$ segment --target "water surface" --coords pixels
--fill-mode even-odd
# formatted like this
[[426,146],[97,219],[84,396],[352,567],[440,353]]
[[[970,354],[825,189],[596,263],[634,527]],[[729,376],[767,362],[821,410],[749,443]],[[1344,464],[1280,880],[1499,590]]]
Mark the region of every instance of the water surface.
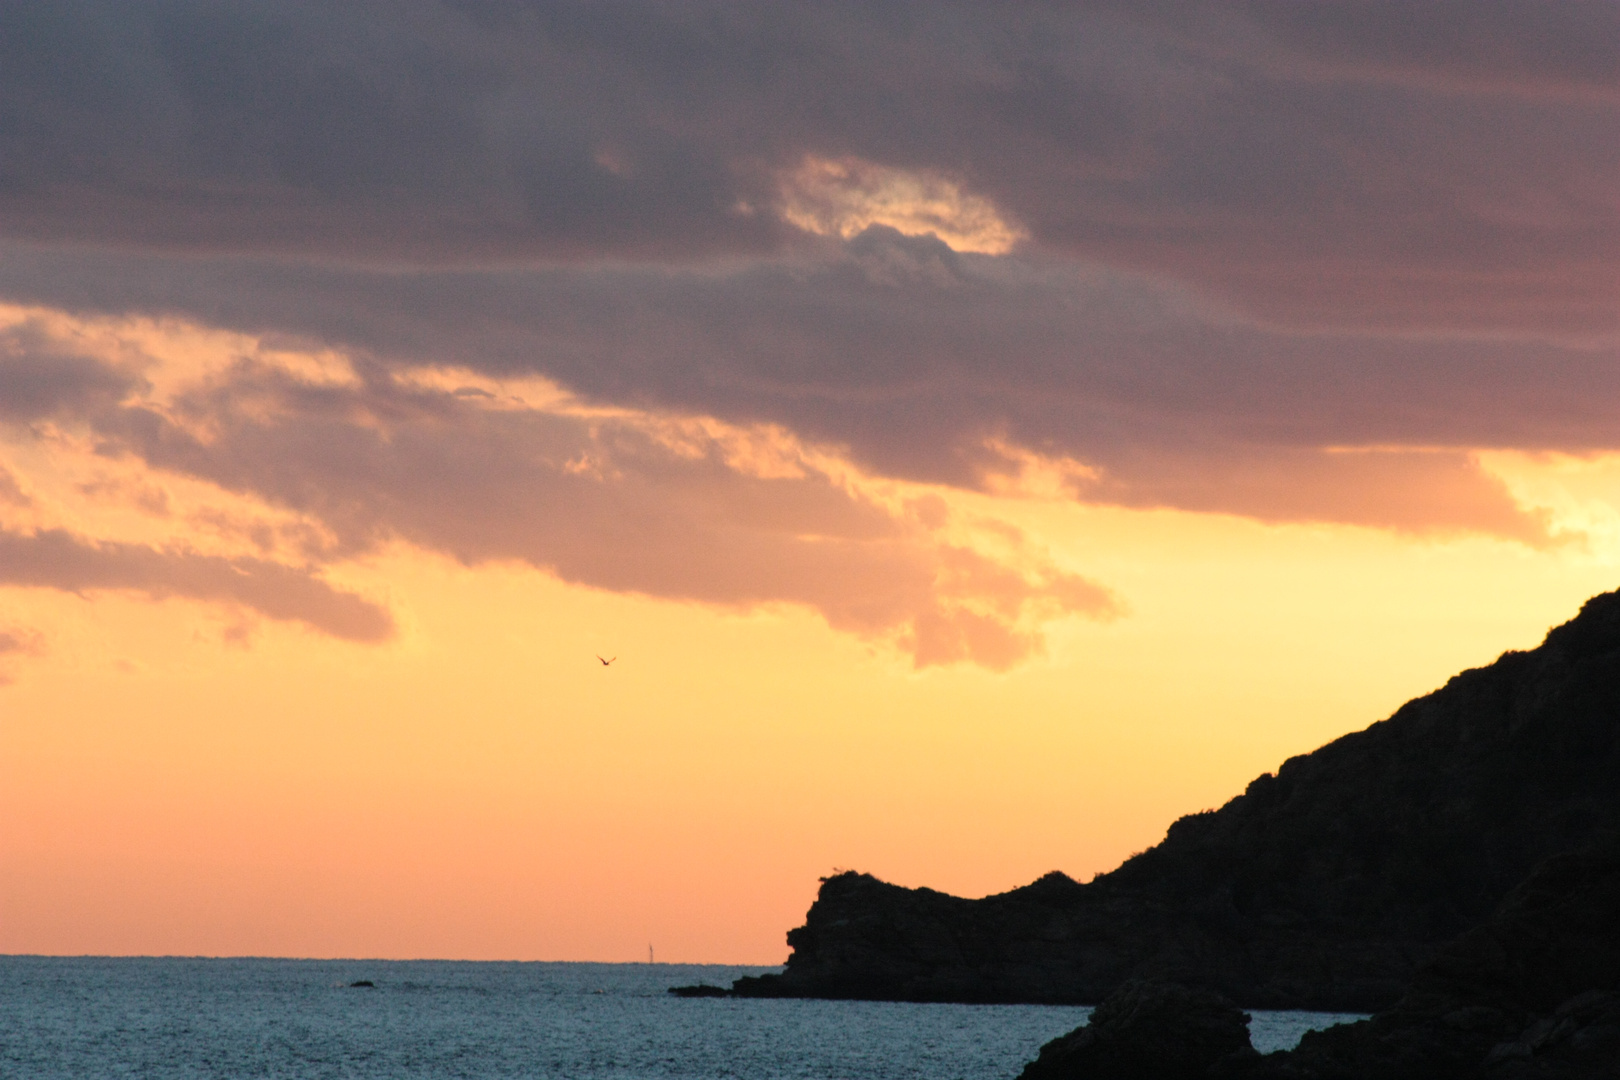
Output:
[[[668,986],[701,982],[727,986],[735,977],[780,969],[707,965],[352,961],[245,959],[0,957],[0,1077],[18,1080],[91,1077],[190,1080],[209,1078],[536,1078],[540,1080],[686,1080],[1011,1080],[1043,1043],[1085,1022],[1089,1008],[673,998]],[[1291,1046],[1306,1029],[1346,1019],[1328,1013],[1255,1013],[1250,1033],[1261,1051]],[[371,989],[350,987],[358,979],[376,983]]]

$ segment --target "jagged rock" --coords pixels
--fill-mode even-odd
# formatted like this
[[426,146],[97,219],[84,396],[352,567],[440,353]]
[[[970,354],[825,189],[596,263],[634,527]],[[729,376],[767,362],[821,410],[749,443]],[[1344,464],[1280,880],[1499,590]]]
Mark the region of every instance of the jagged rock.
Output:
[[1197,1080],[1613,1080],[1620,1075],[1620,836],[1610,836],[1581,851],[1550,858],[1509,895],[1491,919],[1447,945],[1419,971],[1409,992],[1391,1009],[1362,1022],[1307,1034],[1295,1050],[1261,1057],[1249,1049],[1245,1017],[1231,1003],[1207,992],[1140,982],[1129,982],[1097,1009],[1090,1024],[1045,1045],[1020,1080],[1126,1080],[1137,1076]]
[[1043,1046],[1037,1059],[1025,1067],[1018,1080],[1202,1080],[1217,1062],[1254,1055],[1247,1030],[1249,1017],[1227,999],[1210,991],[1151,981],[1131,981],[1123,985],[1098,1006],[1086,1025]]
[[1594,990],[1582,993],[1561,1004],[1551,1015],[1536,1018],[1513,1039],[1496,1044],[1485,1058],[1484,1076],[1498,1080],[1530,1080],[1542,1078],[1565,1080],[1620,1076],[1620,993]]
[[1391,1009],[1360,1023],[1307,1034],[1296,1050],[1255,1061],[1227,1075],[1244,1080],[1578,1080],[1620,1077],[1620,838],[1608,838],[1585,850],[1550,858],[1505,900],[1493,918],[1446,946],[1416,977],[1409,993]]
[[782,975],[738,980],[738,995],[981,1002],[1097,1002],[1128,978],[1157,978],[1213,988],[1249,1007],[1371,1011],[1389,1006],[1442,944],[1479,922],[1541,860],[1620,826],[1620,593],[1597,596],[1532,652],[1509,652],[1489,667],[1463,672],[1431,695],[1409,702],[1388,719],[1286,763],[1220,808],[1174,822],[1162,843],[1084,885],[1056,873],[1020,890],[972,901],[924,889],[907,890],[853,872],[826,879],[804,925],[789,933],[792,954]]

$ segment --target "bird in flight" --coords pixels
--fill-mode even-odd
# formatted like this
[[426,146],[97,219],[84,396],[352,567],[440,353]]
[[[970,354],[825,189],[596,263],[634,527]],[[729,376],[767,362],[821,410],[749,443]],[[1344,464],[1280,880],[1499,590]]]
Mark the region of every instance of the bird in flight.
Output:
[[617,658],[616,656],[612,658],[602,658],[598,653],[596,658],[597,658],[603,666],[610,666]]

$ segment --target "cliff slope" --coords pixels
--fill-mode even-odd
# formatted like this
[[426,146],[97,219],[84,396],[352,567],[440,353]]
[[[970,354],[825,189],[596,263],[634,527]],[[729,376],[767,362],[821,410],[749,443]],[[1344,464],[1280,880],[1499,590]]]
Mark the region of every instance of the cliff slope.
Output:
[[1581,850],[1551,857],[1511,893],[1490,919],[1443,947],[1416,975],[1410,991],[1391,1009],[1359,1023],[1308,1033],[1295,1050],[1260,1056],[1249,1043],[1248,1016],[1219,994],[1165,983],[1127,982],[1096,1008],[1089,1023],[1044,1045],[1018,1080],[1611,1080],[1620,1074],[1620,837],[1613,836]]
[[975,901],[896,887],[853,872],[826,879],[804,925],[788,933],[792,954],[782,975],[738,981],[738,994],[947,1001],[1097,1002],[1130,977],[1166,979],[1217,990],[1249,1007],[1374,1010],[1389,1005],[1440,945],[1482,920],[1536,864],[1620,824],[1620,592],[1597,596],[1532,652],[1508,652],[1492,665],[1458,674],[1438,691],[1408,703],[1388,719],[1289,761],[1219,809],[1177,820],[1162,843],[1085,885],[1054,873],[1024,888]]
[[1229,1080],[1445,1080],[1613,1077],[1620,1074],[1620,841],[1612,838],[1579,851],[1553,856],[1507,897],[1493,917],[1449,944],[1418,972],[1410,990],[1395,1007],[1364,1022],[1307,1034],[1295,1051],[1235,1063],[1214,1073]]

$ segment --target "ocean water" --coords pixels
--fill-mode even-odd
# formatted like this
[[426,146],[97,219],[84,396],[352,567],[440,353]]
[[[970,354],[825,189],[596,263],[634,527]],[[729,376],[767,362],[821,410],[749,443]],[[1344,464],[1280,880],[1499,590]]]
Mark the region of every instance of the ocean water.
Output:
[[[674,998],[667,987],[702,982],[727,986],[734,977],[776,969],[716,965],[351,961],[244,959],[0,957],[0,1079],[133,1078],[156,1080],[222,1078],[465,1078],[783,1080],[1011,1080],[1043,1043],[1085,1022],[1089,1008]],[[1261,1051],[1292,1046],[1305,1030],[1354,1017],[1309,1013],[1255,1013],[1250,1034]],[[371,989],[350,987],[358,979],[376,983]]]

